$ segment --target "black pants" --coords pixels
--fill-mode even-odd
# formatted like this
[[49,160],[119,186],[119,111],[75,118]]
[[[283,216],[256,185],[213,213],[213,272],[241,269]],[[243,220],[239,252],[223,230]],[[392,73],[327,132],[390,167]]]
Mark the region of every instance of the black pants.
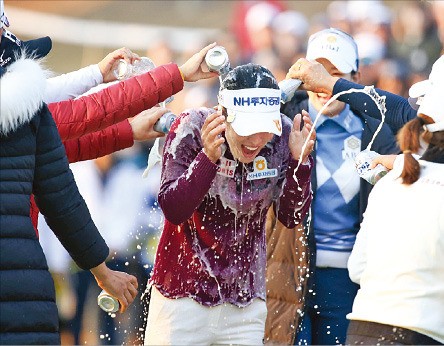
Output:
[[352,320],[349,325],[347,335],[346,344],[349,345],[424,345],[442,345],[438,341],[420,333],[404,328],[372,322]]

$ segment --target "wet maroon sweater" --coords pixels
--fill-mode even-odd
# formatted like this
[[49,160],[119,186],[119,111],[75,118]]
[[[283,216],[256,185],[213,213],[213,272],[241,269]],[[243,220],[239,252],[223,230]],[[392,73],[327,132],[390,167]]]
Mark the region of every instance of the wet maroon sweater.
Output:
[[288,118],[283,119],[283,132],[281,137],[276,136],[258,154],[266,159],[268,169],[276,169],[276,176],[247,181],[247,175],[254,170],[253,164],[243,164],[234,160],[227,147],[222,158],[232,161],[234,174],[228,175],[218,174],[218,166],[209,160],[203,152],[200,131],[205,119],[213,110],[202,108],[181,115],[168,136],[165,144],[159,201],[165,216],[164,228],[160,239],[151,281],[166,298],[190,297],[206,306],[214,306],[225,302],[245,307],[255,298],[265,299],[265,278],[266,256],[265,227],[266,214],[270,206],[274,204],[280,221],[289,228],[293,227],[305,217],[311,202],[310,172],[313,165],[311,157],[309,164],[300,166],[296,173],[297,181],[292,177],[298,162],[292,159],[287,143],[292,124]]

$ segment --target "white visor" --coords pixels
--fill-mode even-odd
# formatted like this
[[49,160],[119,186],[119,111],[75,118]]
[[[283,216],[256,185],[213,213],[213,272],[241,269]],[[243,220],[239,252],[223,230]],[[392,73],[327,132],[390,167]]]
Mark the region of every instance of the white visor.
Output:
[[432,70],[427,80],[421,81],[413,84],[409,90],[409,96],[412,98],[417,98],[416,104],[419,105],[417,112],[433,119],[434,123],[425,125],[428,131],[433,132],[440,131],[444,131],[444,113],[442,105],[442,100],[444,93],[444,56],[441,56],[433,65]]
[[329,60],[340,72],[345,74],[358,71],[358,52],[356,43],[351,36],[339,30],[333,28],[329,28],[318,32],[310,36],[307,48],[306,59],[312,61],[322,58]]
[[413,108],[417,110],[418,110],[419,105],[420,106],[424,96],[432,87],[430,80],[423,80],[412,85],[409,90],[409,102],[412,107]]
[[444,113],[442,105],[442,101],[444,89],[444,85],[433,85],[433,88],[426,93],[423,98],[420,105],[418,110],[418,114],[422,114],[426,115],[430,117],[434,120],[434,123],[425,125],[425,126],[429,132],[435,132],[444,130]]
[[225,89],[219,92],[218,98],[219,104],[227,109],[227,117],[226,121],[230,123],[236,133],[241,136],[247,136],[258,133],[272,133],[280,136],[282,133],[282,126],[280,110],[280,100],[281,92],[279,89],[259,88],[249,88],[251,89],[229,90]]

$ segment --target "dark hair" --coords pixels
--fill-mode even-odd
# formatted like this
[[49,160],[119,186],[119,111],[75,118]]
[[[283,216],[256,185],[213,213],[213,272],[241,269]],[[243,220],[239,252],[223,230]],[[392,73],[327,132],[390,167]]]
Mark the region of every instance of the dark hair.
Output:
[[400,177],[402,178],[404,184],[409,185],[415,183],[419,178],[420,170],[420,166],[417,160],[412,156],[412,152],[417,152],[420,146],[419,141],[420,135],[424,138],[426,142],[431,143],[421,158],[427,161],[443,163],[444,154],[444,131],[432,132],[424,131],[423,125],[427,123],[422,117],[416,117],[403,126],[397,135],[399,146],[404,154],[404,167]]
[[250,64],[242,65],[238,66],[229,71],[222,81],[221,83],[220,90],[226,89],[229,90],[235,90],[251,88],[262,88],[279,89],[278,83],[272,73],[266,68],[260,65],[249,63]]

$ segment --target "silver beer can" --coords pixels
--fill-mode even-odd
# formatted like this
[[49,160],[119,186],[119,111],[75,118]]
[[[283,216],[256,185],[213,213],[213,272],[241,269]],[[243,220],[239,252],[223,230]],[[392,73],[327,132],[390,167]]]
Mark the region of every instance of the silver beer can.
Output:
[[106,312],[113,313],[118,311],[120,306],[118,300],[113,297],[106,292],[106,291],[102,290],[98,297],[98,304],[100,308]]
[[373,185],[377,182],[384,176],[389,172],[383,165],[379,164],[374,168],[370,170],[371,161],[376,157],[380,155],[374,151],[364,150],[359,153],[355,158],[355,166],[358,173],[360,177],[364,179],[368,182]]
[[208,67],[209,71],[213,72],[217,72],[221,75],[226,74],[230,69],[230,64],[228,55],[224,47],[220,46],[215,46],[207,52],[205,57],[205,61]]
[[167,112],[156,122],[153,128],[155,131],[167,134],[169,131],[176,117],[176,115],[170,112]]
[[293,97],[296,91],[302,83],[302,81],[298,79],[285,79],[278,83],[281,93],[281,103],[285,103],[291,100]]

